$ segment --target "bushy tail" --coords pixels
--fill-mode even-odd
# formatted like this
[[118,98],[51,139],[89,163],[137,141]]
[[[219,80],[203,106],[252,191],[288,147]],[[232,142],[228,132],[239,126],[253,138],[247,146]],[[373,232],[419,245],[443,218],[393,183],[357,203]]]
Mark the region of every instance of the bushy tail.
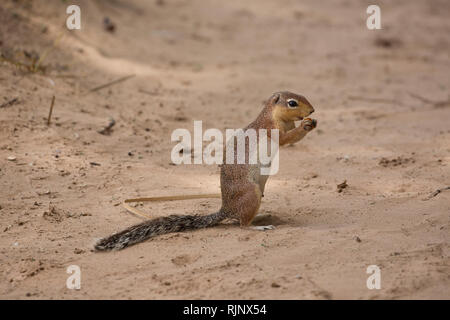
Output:
[[206,216],[196,215],[174,215],[153,219],[128,228],[122,231],[100,240],[95,245],[95,250],[100,251],[119,250],[148,239],[155,236],[169,233],[211,227],[217,224],[226,218],[226,214],[221,210],[217,212]]

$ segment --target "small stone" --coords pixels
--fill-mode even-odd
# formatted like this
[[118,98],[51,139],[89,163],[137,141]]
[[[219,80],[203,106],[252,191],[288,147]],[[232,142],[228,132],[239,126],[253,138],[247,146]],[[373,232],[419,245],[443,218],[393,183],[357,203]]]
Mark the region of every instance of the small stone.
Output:
[[16,159],[16,157],[14,156],[10,156],[6,159],[9,161],[15,161]]
[[361,241],[361,240],[357,235],[355,238],[356,242],[360,243]]
[[114,33],[116,29],[116,25],[111,21],[109,17],[105,17],[103,21],[104,29],[109,32],[112,33]]
[[275,288],[279,288],[280,286],[278,283],[274,282],[271,284],[271,287]]
[[75,248],[74,251],[75,254],[81,254],[85,252],[84,250],[77,248]]

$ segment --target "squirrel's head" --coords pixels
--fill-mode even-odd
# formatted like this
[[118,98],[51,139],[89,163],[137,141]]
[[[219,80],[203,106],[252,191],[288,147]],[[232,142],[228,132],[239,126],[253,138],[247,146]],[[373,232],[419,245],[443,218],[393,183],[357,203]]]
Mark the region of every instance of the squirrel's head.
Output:
[[296,121],[301,120],[306,117],[310,115],[314,110],[314,109],[304,96],[296,94],[289,92],[277,92],[270,97],[268,101],[268,105],[272,107],[273,113],[274,118],[285,122]]

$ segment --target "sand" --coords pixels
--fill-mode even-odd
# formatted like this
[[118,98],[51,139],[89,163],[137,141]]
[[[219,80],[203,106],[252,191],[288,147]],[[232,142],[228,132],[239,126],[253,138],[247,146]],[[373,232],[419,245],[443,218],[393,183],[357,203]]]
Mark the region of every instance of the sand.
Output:
[[[0,49],[4,58],[30,65],[33,57],[44,57],[35,72],[7,61],[0,64],[0,298],[10,299],[450,299],[450,283],[450,189],[430,197],[436,190],[450,186],[450,78],[448,1],[379,1],[382,14],[382,30],[366,29],[366,2],[354,0],[324,1],[170,1],[75,1],[81,6],[82,30],[68,31],[65,27],[65,1],[7,1],[0,8]],[[277,229],[261,232],[241,229],[231,221],[209,229],[165,235],[118,252],[96,253],[91,250],[94,240],[142,221],[119,206],[122,200],[135,197],[219,192],[219,168],[205,164],[172,166],[170,156],[172,131],[178,128],[193,130],[193,120],[202,120],[205,128],[241,128],[251,122],[261,110],[261,102],[280,89],[304,94],[314,107],[318,128],[297,144],[281,149],[279,173],[269,179],[260,212],[266,216],[259,224],[273,224]],[[147,204],[138,207],[154,217],[172,214],[208,214],[220,208],[220,198]],[[368,290],[366,269],[372,264],[381,268],[381,289]],[[81,272],[81,290],[66,288],[69,265],[79,265]],[[93,92],[89,90],[129,75],[135,77]],[[52,96],[56,97],[50,125],[46,123]],[[113,118],[116,123],[106,135],[98,133]],[[346,180],[347,186],[339,192],[337,186]]]

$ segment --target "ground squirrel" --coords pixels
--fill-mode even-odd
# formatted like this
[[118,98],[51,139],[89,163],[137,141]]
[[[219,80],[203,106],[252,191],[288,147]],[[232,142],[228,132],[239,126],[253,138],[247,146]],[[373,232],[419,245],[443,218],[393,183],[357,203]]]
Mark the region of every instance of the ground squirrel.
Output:
[[[272,226],[250,227],[251,222],[258,212],[268,175],[261,175],[260,164],[248,164],[247,160],[244,164],[222,164],[220,177],[222,200],[222,207],[218,212],[207,215],[173,215],[152,219],[128,228],[122,231],[100,240],[94,245],[97,251],[118,250],[143,241],[155,236],[169,233],[215,226],[226,218],[235,218],[239,220],[241,227],[247,227],[262,230],[274,228]],[[317,121],[306,117],[312,113],[314,109],[304,96],[288,92],[276,92],[265,103],[262,111],[255,120],[244,129],[267,129],[268,133],[273,129],[279,129],[279,145],[292,144],[299,141],[310,131],[316,127]],[[303,120],[297,128],[294,121]],[[246,160],[248,157],[248,148],[246,148]]]

